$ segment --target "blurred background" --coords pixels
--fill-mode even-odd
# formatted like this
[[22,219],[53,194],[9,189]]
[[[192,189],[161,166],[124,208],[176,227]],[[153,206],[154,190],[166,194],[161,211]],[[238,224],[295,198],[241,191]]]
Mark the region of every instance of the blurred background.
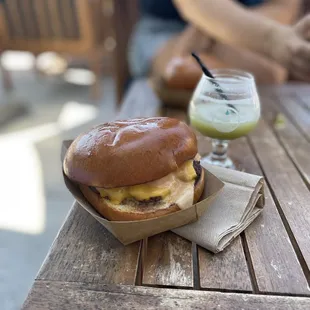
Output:
[[0,49],[1,53],[0,100],[0,183],[1,191],[0,214],[0,310],[19,309],[20,308],[49,249],[73,202],[72,198],[63,185],[60,157],[61,142],[65,139],[73,138],[85,129],[97,123],[113,120],[128,79],[126,43],[137,12],[136,0],[10,0],[0,2]]
[[[72,198],[63,184],[60,156],[62,140],[74,138],[82,131],[97,123],[115,120],[122,99],[130,80],[127,61],[128,41],[139,15],[138,0],[0,0],[0,190],[0,310],[19,309],[25,299],[39,269],[73,202]],[[146,44],[151,51],[156,42],[152,36],[144,37],[142,30],[143,48]],[[302,16],[310,7],[310,0],[303,1]],[[198,79],[201,73],[197,66]],[[142,61],[137,57],[139,66]]]

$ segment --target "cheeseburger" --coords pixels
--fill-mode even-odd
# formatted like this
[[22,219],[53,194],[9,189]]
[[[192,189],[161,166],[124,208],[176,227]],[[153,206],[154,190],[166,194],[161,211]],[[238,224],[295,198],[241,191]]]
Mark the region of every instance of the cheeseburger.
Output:
[[63,166],[65,175],[78,186],[85,197],[100,214],[108,220],[119,221],[125,221],[140,220],[158,217],[190,207],[193,203],[198,201],[204,189],[204,172],[201,168],[197,151],[197,141],[194,132],[184,123],[176,119],[161,117],[141,118],[112,122],[100,125],[77,137],[69,148],[65,157]]

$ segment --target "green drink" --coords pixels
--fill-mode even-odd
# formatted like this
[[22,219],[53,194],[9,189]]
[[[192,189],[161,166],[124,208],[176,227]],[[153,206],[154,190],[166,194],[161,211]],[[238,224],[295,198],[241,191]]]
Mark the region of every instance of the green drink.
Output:
[[216,70],[212,70],[213,78],[203,75],[202,76],[195,90],[189,106],[189,111],[190,122],[192,126],[205,136],[212,138],[212,152],[202,158],[202,163],[206,163],[234,169],[234,164],[228,156],[228,142],[246,135],[255,128],[260,116],[260,104],[256,88],[255,81],[252,75],[248,73],[236,70],[226,69],[220,69]]
[[214,139],[225,140],[232,140],[246,135],[255,128],[259,118],[260,113],[259,108],[256,108],[252,105],[243,102],[239,103],[235,102],[234,105],[237,109],[237,111],[230,108],[223,104],[207,104],[203,103],[199,104],[191,104],[190,113],[189,113],[191,125],[202,134]]

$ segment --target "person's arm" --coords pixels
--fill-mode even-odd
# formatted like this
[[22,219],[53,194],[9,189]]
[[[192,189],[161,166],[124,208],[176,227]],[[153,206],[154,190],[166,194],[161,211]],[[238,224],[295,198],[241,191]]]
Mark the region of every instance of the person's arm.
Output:
[[265,83],[278,84],[284,82],[287,77],[287,71],[274,61],[270,60],[263,56],[245,49],[234,47],[218,42],[213,42],[209,36],[202,33],[194,27],[189,25],[186,30],[179,35],[169,40],[158,52],[155,56],[152,63],[152,77],[162,77],[170,86],[178,88],[193,88],[201,74],[200,69],[190,55],[190,51],[199,49],[201,51],[200,55],[209,68],[238,68],[253,73],[256,79],[257,83],[261,84]]
[[278,64],[274,61],[267,58],[263,56],[248,50],[232,46],[218,42],[214,44],[211,52],[205,57],[210,57],[205,61],[212,66],[212,60],[216,58],[217,62],[214,68],[236,68],[252,73],[255,77],[256,82],[259,84],[280,84],[286,81],[287,77],[287,70]]
[[184,19],[202,31],[219,41],[233,46],[244,47],[257,53],[262,54],[274,60],[288,69],[295,76],[303,80],[310,81],[310,42],[310,14],[302,18],[297,24],[292,27],[283,25],[267,17],[263,16],[245,8],[230,0],[173,0]]
[[257,7],[251,8],[252,11],[274,20],[282,24],[290,25],[295,22],[298,17],[301,8],[302,0],[270,0]]
[[270,33],[279,25],[274,21],[268,18],[261,16],[230,0],[174,0],[175,5],[184,19],[217,40],[230,45],[241,46],[263,54],[270,54],[270,47],[268,46]]
[[[220,43],[216,43],[208,53],[200,53],[199,55],[202,60],[210,69],[217,68],[237,68],[252,73],[255,77],[256,83],[261,84],[280,84],[286,81],[287,77],[287,70],[275,62],[263,56],[247,50],[234,47]],[[166,59],[166,65],[161,68],[162,71],[161,76],[169,88],[184,89],[193,89],[199,80],[201,74],[201,70],[200,68],[190,55],[186,56],[180,57],[173,57],[169,59]],[[157,59],[163,59],[160,55]]]

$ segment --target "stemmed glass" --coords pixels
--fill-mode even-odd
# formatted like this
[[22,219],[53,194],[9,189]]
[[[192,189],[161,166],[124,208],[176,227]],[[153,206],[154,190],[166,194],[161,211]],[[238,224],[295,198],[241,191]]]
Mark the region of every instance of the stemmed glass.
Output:
[[217,69],[211,71],[217,83],[220,88],[214,85],[214,80],[203,74],[193,94],[189,107],[190,124],[203,135],[212,138],[212,152],[202,159],[202,162],[206,162],[212,164],[228,168],[235,169],[233,162],[227,155],[228,145],[229,141],[246,135],[255,128],[260,117],[260,104],[255,82],[254,77],[249,73],[237,70],[229,69]]

